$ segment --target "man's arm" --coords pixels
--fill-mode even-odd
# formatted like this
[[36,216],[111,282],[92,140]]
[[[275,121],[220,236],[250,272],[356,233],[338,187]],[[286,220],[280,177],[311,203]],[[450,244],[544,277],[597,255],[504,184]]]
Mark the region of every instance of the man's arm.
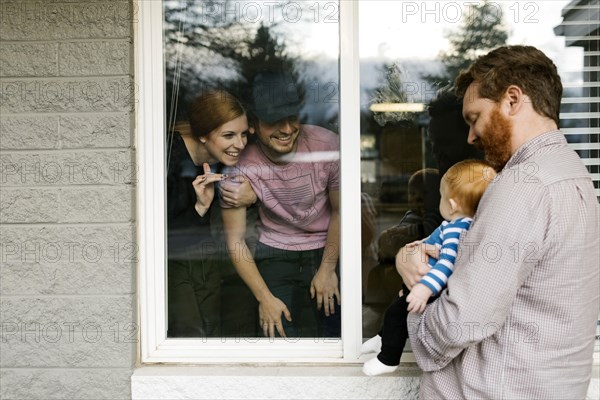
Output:
[[256,203],[257,197],[249,182],[245,177],[239,175],[223,180],[219,185],[221,201],[229,207],[248,207]]
[[272,294],[259,272],[255,262],[245,240],[246,226],[246,207],[241,207],[237,208],[226,208],[222,209],[222,214],[226,236],[227,246],[234,266],[239,275],[249,288],[259,303],[259,317],[264,336],[275,337],[275,329],[282,337],[286,337],[281,321],[281,314],[282,312],[287,320],[291,322],[291,314],[283,302]]
[[412,242],[407,244],[398,251],[396,255],[396,268],[402,279],[404,284],[410,289],[420,282],[423,277],[430,271],[430,267],[428,263],[428,255],[439,260],[440,254],[439,249],[435,243],[439,244],[441,236],[441,226],[439,226],[428,236],[421,240]]
[[[548,204],[541,191],[535,191],[535,185],[516,185],[505,178],[504,187],[489,196],[479,204],[478,218],[460,243],[460,251],[456,262],[455,271],[448,281],[448,290],[442,292],[439,299],[427,307],[423,315],[413,314],[409,316],[409,331],[413,351],[421,368],[426,371],[439,370],[448,364],[466,348],[495,335],[505,324],[518,291],[537,263],[543,244],[547,221],[545,216]],[[536,250],[523,257],[524,246]],[[461,334],[457,336],[457,328]]]
[[414,243],[410,243],[400,249],[396,256],[396,268],[401,277],[404,284],[410,289],[417,284],[421,280],[423,276],[429,272],[429,266],[427,260],[427,254],[425,254],[424,249],[428,248],[437,252],[435,245]]
[[329,199],[331,206],[331,216],[327,233],[326,246],[323,253],[323,257],[320,266],[311,283],[311,299],[316,296],[318,309],[324,306],[324,310],[326,317],[334,313],[336,299],[339,306],[341,303],[341,298],[339,288],[339,282],[336,272],[336,268],[339,256],[340,234],[339,203],[339,190],[329,191]]

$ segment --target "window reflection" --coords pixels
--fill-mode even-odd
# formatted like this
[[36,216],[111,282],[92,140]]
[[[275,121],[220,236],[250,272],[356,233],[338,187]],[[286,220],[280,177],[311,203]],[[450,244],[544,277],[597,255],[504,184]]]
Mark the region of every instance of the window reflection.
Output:
[[175,1],[164,1],[166,79],[167,155],[167,200],[168,258],[167,263],[168,337],[340,337],[339,250],[339,146],[338,7],[336,2],[327,2]]
[[[362,108],[361,115],[361,189],[363,200],[363,311],[363,335],[366,340],[377,334],[381,326],[383,313],[401,288],[401,281],[394,267],[394,256],[403,245],[413,240],[425,238],[442,220],[437,209],[439,178],[455,163],[466,158],[481,158],[482,154],[466,143],[467,129],[461,114],[462,103],[451,92],[449,86],[460,69],[481,54],[503,44],[529,44],[540,48],[554,59],[565,82],[565,97],[584,96],[569,87],[581,84],[568,84],[582,77],[581,56],[553,34],[553,29],[561,23],[562,15],[573,15],[568,1],[539,1],[532,5],[485,1],[470,3],[430,3],[372,1],[360,3],[359,16]],[[587,143],[575,147],[583,157],[592,157],[594,135],[582,135],[580,130],[564,129],[567,139],[573,143],[588,138]],[[425,177],[422,196],[416,196],[410,182],[420,176]],[[589,126],[589,115],[582,120],[561,120],[562,127]],[[567,100],[562,112],[573,112],[578,107],[588,110],[587,105],[579,105]],[[588,167],[593,174],[595,166],[588,162]],[[564,114],[565,117],[577,118],[577,114]],[[540,32],[547,32],[542,41]]]

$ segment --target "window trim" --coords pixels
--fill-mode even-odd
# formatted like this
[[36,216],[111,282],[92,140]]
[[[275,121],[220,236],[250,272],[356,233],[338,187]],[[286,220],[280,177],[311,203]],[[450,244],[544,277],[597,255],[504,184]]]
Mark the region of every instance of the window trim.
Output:
[[[355,232],[360,232],[360,186],[361,167],[360,158],[360,115],[352,110],[360,109],[360,80],[358,38],[358,2],[339,0],[340,53],[340,94],[341,170],[341,221],[341,242],[340,261],[342,268],[341,290],[343,294],[342,323],[342,340],[333,341],[308,339],[290,341],[249,338],[228,339],[226,344],[220,339],[166,339],[166,320],[156,315],[166,315],[165,268],[164,262],[166,253],[165,216],[166,190],[164,164],[165,153],[164,128],[165,85],[162,30],[155,28],[163,24],[162,1],[136,1],[138,19],[134,22],[136,97],[136,118],[135,141],[138,172],[136,195],[137,242],[139,246],[138,271],[138,321],[140,328],[140,363],[235,363],[246,362],[269,363],[279,362],[294,363],[361,363],[371,356],[360,356],[362,339],[361,292],[361,274],[355,261],[361,259],[360,238]],[[401,362],[415,362],[413,354],[406,350]],[[600,350],[596,348],[593,355],[594,365],[600,365]]]
[[146,363],[300,362],[361,362],[360,347],[362,340],[361,289],[361,275],[353,266],[359,265],[352,260],[360,259],[360,238],[356,234],[360,229],[360,184],[360,147],[360,119],[358,113],[341,111],[360,108],[358,33],[358,2],[339,1],[340,53],[340,86],[344,92],[340,102],[341,160],[342,165],[341,184],[344,189],[341,194],[341,246],[340,263],[349,267],[342,269],[341,290],[343,294],[342,323],[342,339],[312,339],[229,338],[225,340],[220,338],[178,339],[166,338],[166,318],[156,318],[166,314],[166,270],[164,262],[166,253],[165,212],[164,130],[165,82],[162,29],[155,28],[163,25],[163,4],[158,1],[138,1],[138,18],[135,25],[135,71],[138,84],[136,102],[136,142],[138,169],[137,200],[137,237],[139,245],[139,277],[138,281],[140,338],[140,362]]

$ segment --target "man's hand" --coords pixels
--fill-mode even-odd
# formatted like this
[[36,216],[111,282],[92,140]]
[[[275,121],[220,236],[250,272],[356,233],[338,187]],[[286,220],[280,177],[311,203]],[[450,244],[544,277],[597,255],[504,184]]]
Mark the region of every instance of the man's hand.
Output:
[[225,203],[232,207],[247,207],[253,204],[257,201],[257,197],[250,184],[243,176],[237,176],[222,181],[220,185],[220,191],[221,197]]
[[408,302],[408,306],[407,311],[414,313],[420,313],[424,312],[427,302],[433,293],[430,288],[423,284],[419,283],[414,285],[409,295],[407,296],[406,301]]
[[411,242],[405,245],[406,248],[407,246],[407,249],[413,249],[418,246],[422,244],[422,240],[418,240]]
[[335,270],[331,271],[326,271],[325,267],[320,267],[312,280],[310,289],[311,299],[316,297],[318,310],[324,309],[325,317],[335,313],[335,303],[337,298],[337,304],[341,306],[341,299],[338,280]]
[[401,248],[396,257],[396,269],[401,276],[405,285],[410,289],[419,282],[424,275],[428,273],[430,269],[427,263],[427,255],[424,251],[424,249],[429,248],[437,249],[432,245],[419,245],[417,246]]
[[292,316],[286,306],[281,300],[274,296],[270,296],[268,299],[259,303],[259,319],[264,335],[272,338],[275,337],[275,329],[281,337],[286,337],[281,320],[281,314],[283,313],[285,318],[290,322],[292,321]]

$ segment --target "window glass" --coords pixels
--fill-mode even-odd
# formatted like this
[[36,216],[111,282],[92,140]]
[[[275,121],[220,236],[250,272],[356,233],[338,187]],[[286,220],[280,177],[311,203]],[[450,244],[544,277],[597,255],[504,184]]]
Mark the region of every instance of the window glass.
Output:
[[[335,205],[329,195],[336,192],[335,173],[340,171],[336,148],[309,148],[301,159],[271,159],[239,165],[253,147],[268,157],[269,147],[260,147],[260,133],[278,131],[274,142],[284,147],[289,137],[279,131],[289,127],[310,125],[325,129],[300,129],[336,137],[339,133],[339,3],[330,1],[289,1],[281,2],[164,0],[163,5],[165,72],[165,171],[167,179],[167,255],[165,263],[168,338],[193,337],[262,337],[265,317],[259,313],[260,286],[249,285],[233,264],[235,260],[255,260],[258,250],[260,278],[273,290],[280,269],[271,267],[284,250],[283,263],[304,266],[307,258],[313,270],[301,271],[301,282],[286,287],[301,294],[302,302],[286,300],[294,325],[285,332],[292,337],[338,337],[314,314],[317,298],[309,299],[312,274],[325,258],[337,261],[338,239],[323,244],[323,234],[330,217],[309,218],[322,210],[318,204]],[[435,105],[440,92],[471,59],[500,44],[529,44],[539,47],[557,63],[565,89],[561,115],[561,128],[588,168],[600,197],[598,102],[598,11],[585,0],[526,2],[459,2],[361,1],[359,6],[360,76],[361,95],[360,128],[362,227],[362,308],[363,338],[370,338],[380,330],[385,309],[397,295],[402,283],[394,269],[394,257],[400,246],[425,236],[442,221],[437,206],[439,199],[439,178],[450,165],[462,159],[482,156],[466,144],[466,127],[451,97]],[[228,213],[227,194],[246,185],[238,176],[248,179],[257,201],[247,192],[235,201],[255,203],[244,208],[245,234],[228,242],[239,218],[225,225],[223,215]],[[219,105],[231,104],[244,110],[243,118],[235,113],[208,133],[194,127],[222,114],[221,108],[203,103],[191,113],[196,98],[219,89]],[[269,223],[287,212],[278,242]],[[339,313],[335,292],[329,287],[328,294],[321,293],[321,303],[334,294],[332,309]],[[295,230],[301,228],[308,238],[318,237],[311,246]],[[281,117],[280,110],[287,117],[264,124],[273,114]],[[328,195],[327,201],[317,201],[316,192]],[[206,183],[216,179],[214,195]],[[326,257],[311,251],[322,247]],[[263,84],[255,91],[257,75]],[[320,220],[319,234],[312,235]],[[292,256],[304,257],[302,262],[295,261]]]
[[439,197],[439,179],[450,166],[463,159],[482,157],[480,153],[466,143],[467,128],[462,119],[460,105],[453,101],[451,93],[442,94],[461,68],[468,66],[471,60],[502,44],[524,44],[536,46],[546,53],[557,65],[564,84],[564,99],[561,111],[561,127],[571,145],[581,156],[593,177],[599,197],[598,142],[600,134],[598,126],[598,9],[584,1],[562,1],[525,2],[454,2],[368,1],[360,3],[359,23],[362,108],[361,113],[361,188],[363,201],[362,222],[363,335],[366,340],[380,332],[385,310],[397,296],[403,285],[394,267],[394,258],[401,246],[429,235],[443,220],[438,211]]
[[300,1],[268,2],[242,1],[164,1],[164,46],[166,77],[166,104],[167,248],[167,337],[261,337],[265,335],[296,337],[341,337],[338,251],[339,241],[337,212],[339,191],[339,64],[338,3],[333,1]]

